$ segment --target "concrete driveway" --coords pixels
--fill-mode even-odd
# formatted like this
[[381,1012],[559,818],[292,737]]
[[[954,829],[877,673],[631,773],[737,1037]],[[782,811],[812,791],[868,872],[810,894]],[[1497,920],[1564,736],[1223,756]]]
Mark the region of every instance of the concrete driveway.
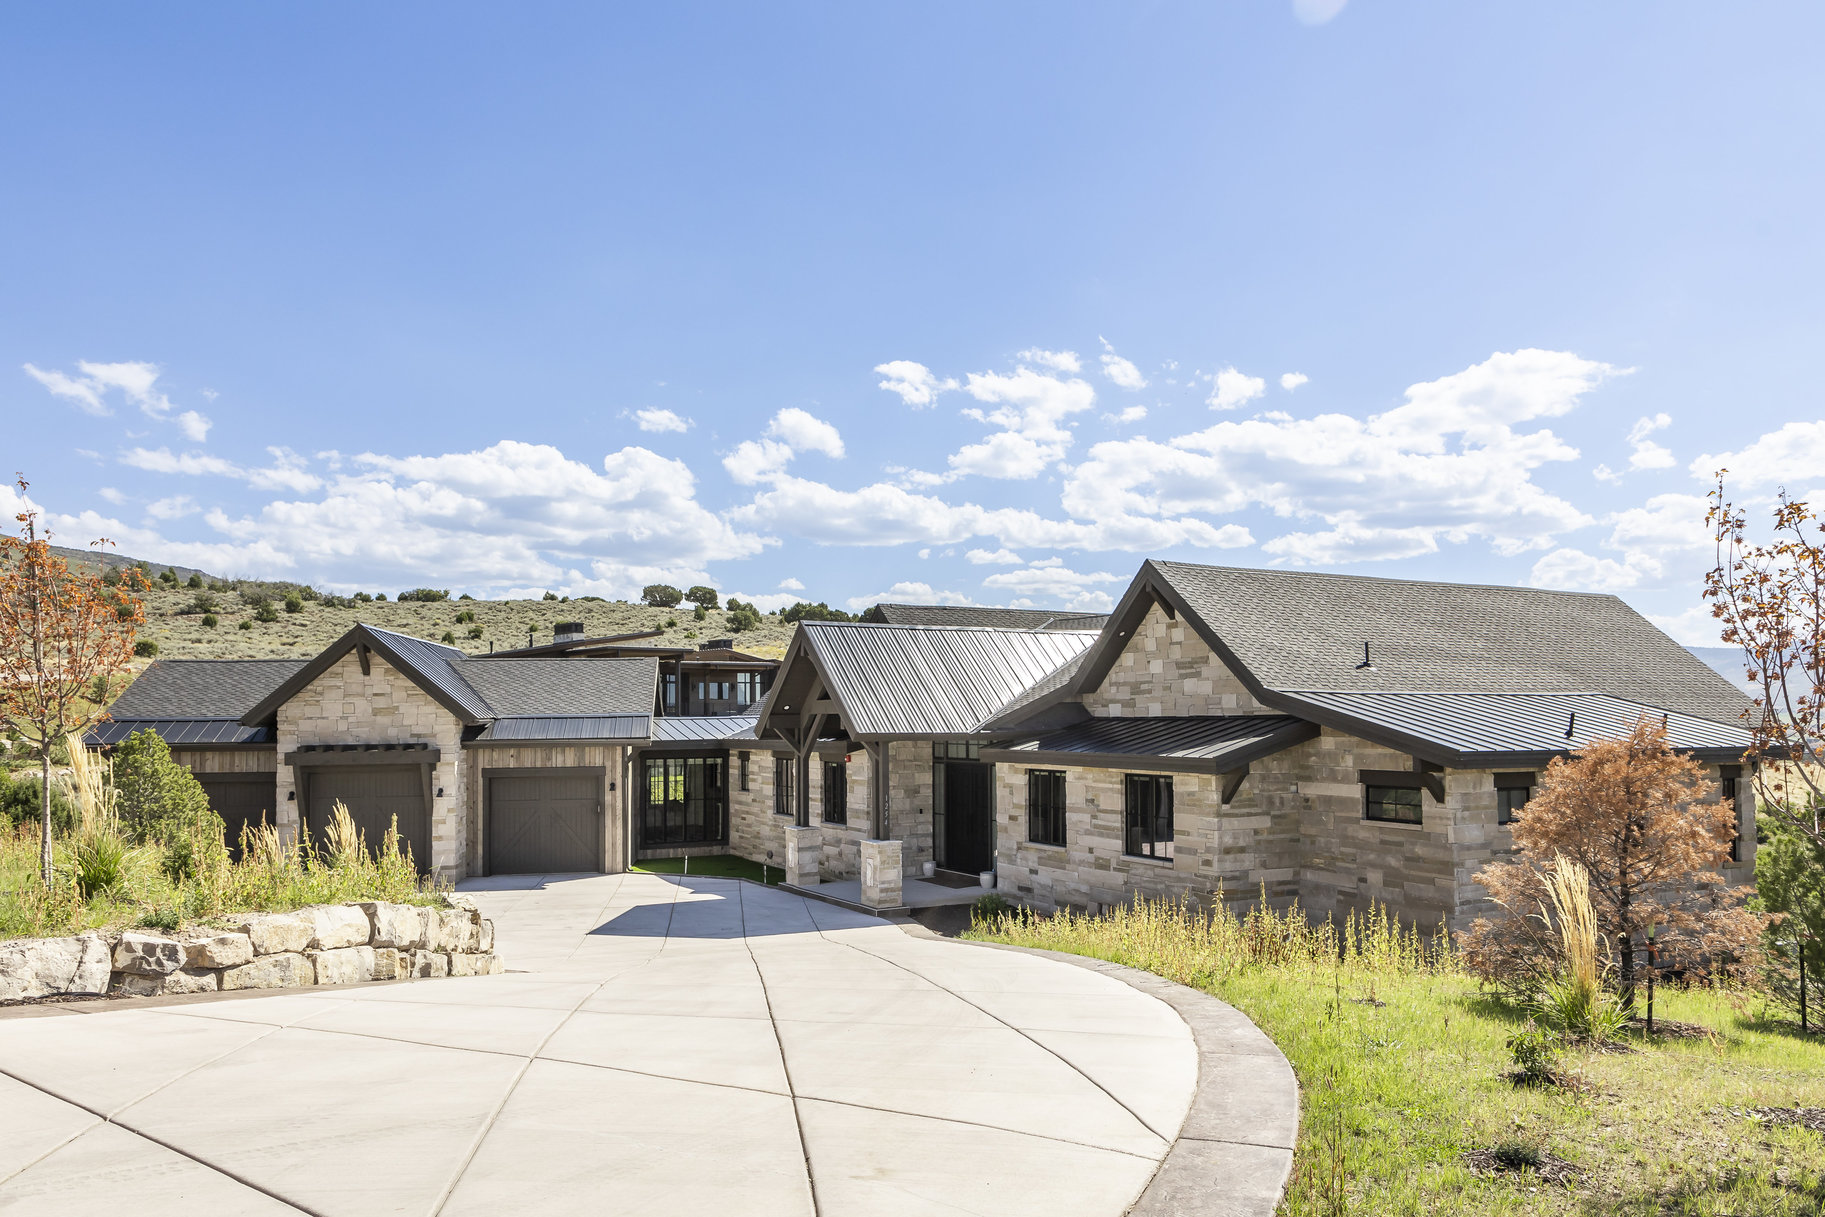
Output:
[[493,919],[508,974],[125,1008],[0,1019],[0,1214],[447,1214],[879,1215],[949,1213],[1116,1217],[1141,1193],[1184,1122],[1199,1074],[1192,1034],[1170,1006],[1106,975],[1046,959],[914,936],[874,918],[737,881],[630,875],[484,881],[467,885]]

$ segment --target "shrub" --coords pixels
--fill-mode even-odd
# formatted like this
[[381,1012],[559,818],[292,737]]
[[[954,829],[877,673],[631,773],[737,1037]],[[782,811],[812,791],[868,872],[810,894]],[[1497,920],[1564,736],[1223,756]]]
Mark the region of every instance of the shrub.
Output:
[[642,602],[650,607],[670,608],[679,604],[683,598],[683,592],[678,588],[664,584],[653,584],[642,588]]
[[214,594],[205,590],[197,592],[192,598],[189,603],[179,610],[180,614],[188,615],[210,613],[215,612],[219,606],[218,600]]
[[355,603],[367,603],[372,602],[373,597],[370,593],[363,591],[356,591],[351,598]]
[[[0,819],[14,824],[29,820],[36,821],[40,815],[42,791],[37,774],[23,775],[15,779],[6,768],[0,766]],[[74,821],[74,808],[67,794],[60,784],[53,783],[50,789],[54,827],[65,829]]]
[[1012,910],[1010,903],[999,893],[989,892],[977,898],[972,907],[972,924],[988,924],[1001,918]]
[[460,595],[457,599],[464,601],[472,601],[476,598],[469,593],[465,592]]
[[1628,1018],[1604,987],[1606,968],[1601,952],[1596,917],[1589,895],[1589,876],[1583,867],[1560,856],[1544,879],[1557,920],[1561,959],[1559,973],[1545,982],[1543,993],[1535,1004],[1537,1010],[1567,1036],[1601,1042],[1609,1040]]
[[132,733],[116,750],[111,764],[121,830],[130,841],[161,847],[165,872],[175,881],[187,880],[215,861],[213,855],[223,849],[224,827],[194,775],[171,759],[170,750],[162,738],[148,729]]
[[110,567],[102,574],[102,580],[105,585],[115,587],[120,585],[124,577],[119,569]]
[[187,587],[193,589],[201,589],[205,586],[204,581],[200,574],[193,573],[186,582]]
[[242,619],[238,624],[237,629],[244,631],[251,631],[253,628],[253,623],[251,619]]
[[[436,602],[448,600],[450,595],[448,590],[442,590],[426,588],[417,588],[400,592],[395,599],[400,602]],[[377,599],[384,599],[384,595],[380,595]]]
[[484,635],[484,627],[478,624],[470,626],[465,635],[470,639],[475,640],[481,639]]
[[473,611],[465,609],[461,611],[456,615],[455,620],[456,624],[468,624],[476,621],[476,617]]
[[211,613],[203,616],[201,620],[201,625],[206,628],[213,629],[217,627],[219,623],[218,617],[215,614]]
[[1821,993],[1825,993],[1825,848],[1776,819],[1769,822],[1768,839],[1757,848],[1756,871],[1758,905],[1772,916],[1764,934],[1766,961],[1763,974],[1766,989],[1775,1002],[1797,1013],[1801,1007],[1801,977],[1805,975],[1808,1022],[1818,1025]]
[[708,616],[708,611],[703,605],[698,605],[695,609],[693,616],[696,621],[701,622],[707,620]]
[[782,622],[790,623],[802,620],[823,621],[856,621],[855,616],[841,610],[833,609],[823,602],[814,603],[798,602],[780,612]]
[[1524,1084],[1542,1085],[1553,1083],[1556,1079],[1555,1066],[1559,1050],[1559,1039],[1553,1033],[1529,1019],[1520,1031],[1508,1039],[1506,1045],[1510,1051],[1515,1067],[1514,1080]]
[[143,869],[143,857],[120,833],[104,827],[97,827],[77,837],[70,850],[70,871],[76,889],[84,900],[92,900],[98,896],[129,897],[136,886]]
[[284,607],[286,612],[291,614],[302,613],[304,606],[304,599],[298,592],[294,591],[287,594],[284,599]]
[[546,591],[543,595],[542,599],[545,601],[559,601],[559,596],[554,592],[550,591]]
[[683,600],[707,610],[718,606],[719,600],[717,591],[713,588],[703,585],[694,585],[684,593]]
[[383,593],[375,593],[373,597],[374,601],[383,602],[387,600],[386,594],[382,592]]
[[279,618],[279,613],[270,600],[262,600],[255,609],[255,619],[261,622],[268,623],[276,622]]
[[730,612],[727,618],[729,630],[734,633],[739,633],[758,628],[762,623],[761,615],[751,607],[743,607]]
[[159,647],[156,641],[149,639],[140,639],[135,642],[133,648],[134,657],[149,658],[157,657]]
[[174,569],[168,568],[158,576],[159,581],[174,587],[179,584],[179,580]]

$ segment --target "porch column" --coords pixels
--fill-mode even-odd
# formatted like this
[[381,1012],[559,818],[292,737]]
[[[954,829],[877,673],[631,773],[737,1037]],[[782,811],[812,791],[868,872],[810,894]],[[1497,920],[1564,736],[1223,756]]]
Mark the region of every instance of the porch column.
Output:
[[796,825],[786,829],[785,882],[793,886],[805,887],[817,885],[821,878],[821,830],[818,826]]
[[902,908],[902,878],[901,845],[899,841],[871,839],[860,843],[861,901],[867,907],[878,910]]

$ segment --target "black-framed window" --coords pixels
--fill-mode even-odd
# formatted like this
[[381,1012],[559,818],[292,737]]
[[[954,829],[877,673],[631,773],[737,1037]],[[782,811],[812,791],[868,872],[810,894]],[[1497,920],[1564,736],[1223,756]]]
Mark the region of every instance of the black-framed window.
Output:
[[974,761],[980,759],[980,744],[975,742],[951,741],[933,741],[933,759],[937,761],[950,760],[965,760]]
[[1419,825],[1422,821],[1421,789],[1417,786],[1399,786],[1364,784],[1364,818],[1373,821]]
[[1173,782],[1171,776],[1128,774],[1124,780],[1125,829],[1124,853],[1135,856],[1168,859],[1173,856]]
[[1065,775],[1062,771],[1029,769],[1028,776],[1027,814],[1030,841],[1037,844],[1060,846],[1066,844],[1065,799]]
[[1742,862],[1742,812],[1739,795],[1741,772],[1741,765],[1725,765],[1720,767],[1720,781],[1722,800],[1733,811],[1733,827],[1729,858],[1733,862]]
[[663,698],[663,703],[666,709],[675,712],[678,707],[678,676],[674,673],[667,673],[662,676]]
[[1498,773],[1494,775],[1496,794],[1498,824],[1510,824],[1519,818],[1520,812],[1530,800],[1535,780],[1535,774],[1531,772],[1515,773]]
[[821,810],[822,822],[841,825],[847,825],[847,760],[825,760],[822,771]]
[[731,696],[731,687],[730,682],[712,680],[708,681],[698,680],[696,687],[696,696],[700,702],[717,701],[728,701]]
[[738,754],[738,787],[741,792],[750,792],[750,752],[741,750]]
[[726,760],[722,757],[648,757],[644,759],[645,781],[641,826],[641,845],[648,848],[698,843],[721,843],[727,841]]
[[735,686],[737,704],[742,707],[750,706],[762,700],[765,692],[765,672],[739,672],[736,677]]
[[796,811],[793,796],[794,758],[781,756],[774,759],[774,809],[776,814],[787,816],[796,816]]

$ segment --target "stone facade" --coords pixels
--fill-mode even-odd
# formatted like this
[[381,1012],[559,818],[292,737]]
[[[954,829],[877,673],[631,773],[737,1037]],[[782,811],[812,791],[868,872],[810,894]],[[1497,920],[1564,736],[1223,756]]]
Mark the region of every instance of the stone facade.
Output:
[[370,671],[364,676],[356,653],[352,650],[278,709],[276,735],[278,764],[276,797],[281,831],[295,837],[299,829],[296,774],[282,759],[301,745],[425,743],[441,750],[432,778],[432,788],[444,793],[431,804],[431,870],[451,881],[465,876],[470,858],[468,766],[462,763],[461,721],[375,652],[369,653]]
[[[791,759],[789,752],[749,751],[749,790],[739,789],[739,749],[730,752],[730,853],[769,865],[785,866],[787,831],[794,819],[774,812],[775,758]],[[900,841],[902,874],[917,875],[932,857],[932,761],[929,741],[894,741],[890,746],[888,839]],[[820,873],[823,880],[858,879],[861,868],[861,843],[870,836],[872,765],[866,752],[858,745],[847,755],[847,824],[823,822],[823,763],[836,755],[815,755],[811,767],[811,821],[821,831],[822,849]]]
[[1196,632],[1181,619],[1168,618],[1158,604],[1153,605],[1098,688],[1085,694],[1082,701],[1091,714],[1102,717],[1173,716],[1280,713],[1260,704]]

